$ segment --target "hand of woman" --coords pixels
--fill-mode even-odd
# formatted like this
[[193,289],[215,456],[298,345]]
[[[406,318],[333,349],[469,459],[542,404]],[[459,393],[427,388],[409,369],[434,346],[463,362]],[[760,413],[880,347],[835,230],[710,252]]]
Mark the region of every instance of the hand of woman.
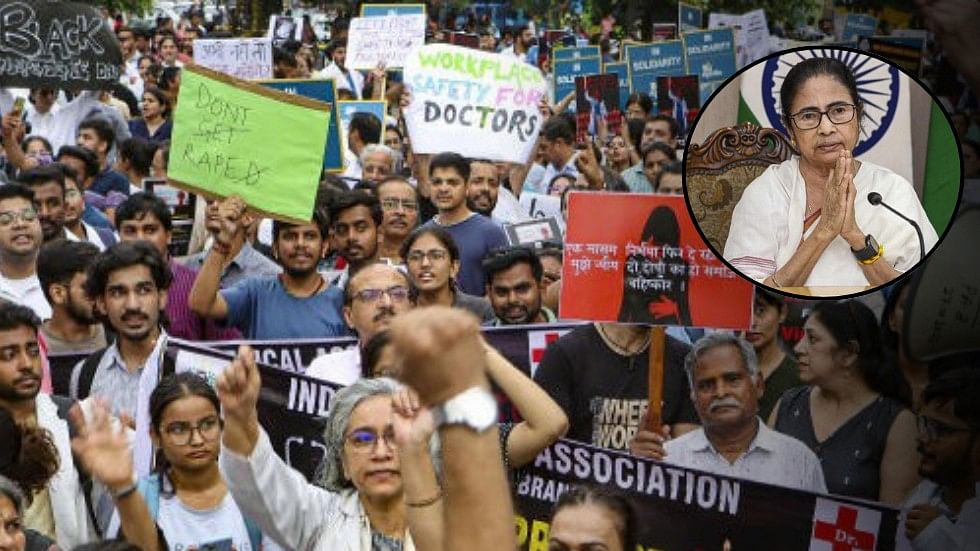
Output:
[[828,237],[834,237],[840,234],[843,228],[847,209],[847,200],[848,182],[851,177],[851,160],[849,152],[843,151],[838,158],[836,165],[825,183],[823,195],[823,202],[820,221],[820,226]]
[[400,448],[419,447],[427,447],[430,438],[434,430],[434,420],[430,409],[421,406],[419,399],[416,393],[409,388],[404,388],[392,395],[393,426],[396,441]]
[[79,435],[72,440],[72,447],[75,455],[83,466],[95,479],[111,490],[117,491],[125,488],[132,484],[135,478],[135,471],[131,452],[125,430],[120,423],[113,424],[106,404],[97,401],[92,404],[91,422],[87,422],[81,408],[76,406],[72,408],[70,415]]
[[[853,249],[859,249],[864,247],[865,235],[858,226],[856,222],[855,215],[856,188],[852,175],[848,176],[845,183],[846,191],[844,218],[840,234],[849,243]],[[852,162],[848,162],[849,167]]]

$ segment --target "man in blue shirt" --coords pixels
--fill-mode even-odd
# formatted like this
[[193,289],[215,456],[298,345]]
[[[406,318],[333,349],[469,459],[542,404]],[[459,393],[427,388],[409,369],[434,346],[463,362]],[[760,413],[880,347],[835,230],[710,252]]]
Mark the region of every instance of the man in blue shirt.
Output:
[[277,221],[273,223],[273,254],[282,267],[284,272],[276,276],[246,279],[227,289],[219,290],[221,274],[232,244],[244,229],[242,221],[247,205],[239,198],[233,196],[221,202],[217,211],[222,224],[214,236],[214,243],[203,264],[190,293],[189,305],[197,315],[220,320],[239,329],[246,339],[320,338],[347,335],[347,327],[341,315],[343,296],[339,288],[327,284],[316,268],[326,249],[328,222],[320,212],[314,211],[314,222],[297,225]]
[[460,251],[460,268],[457,278],[458,289],[464,293],[482,297],[485,292],[485,282],[482,261],[488,251],[508,245],[506,235],[500,227],[488,218],[473,212],[467,205],[467,184],[470,174],[469,161],[458,154],[449,152],[436,155],[430,160],[429,173],[431,199],[438,210],[438,214],[426,224],[443,227],[453,238]]
[[115,141],[116,133],[108,122],[100,117],[91,117],[79,123],[77,138],[77,145],[84,147],[97,155],[100,170],[89,189],[94,192],[105,196],[112,190],[128,196],[130,191],[129,181],[124,175],[112,169],[108,163],[108,157]]

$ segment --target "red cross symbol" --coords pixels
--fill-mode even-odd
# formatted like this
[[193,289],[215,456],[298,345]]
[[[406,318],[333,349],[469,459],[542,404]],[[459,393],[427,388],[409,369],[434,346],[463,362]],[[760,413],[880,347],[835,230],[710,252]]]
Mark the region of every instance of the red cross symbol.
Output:
[[544,347],[538,348],[533,348],[531,356],[532,362],[535,364],[539,363],[543,357],[546,347],[559,338],[559,333],[555,332],[550,332],[545,334],[545,343]]
[[873,533],[859,531],[856,527],[858,509],[844,506],[839,506],[835,524],[817,520],[814,527],[814,538],[832,543],[832,551],[873,551],[874,547],[875,537]]

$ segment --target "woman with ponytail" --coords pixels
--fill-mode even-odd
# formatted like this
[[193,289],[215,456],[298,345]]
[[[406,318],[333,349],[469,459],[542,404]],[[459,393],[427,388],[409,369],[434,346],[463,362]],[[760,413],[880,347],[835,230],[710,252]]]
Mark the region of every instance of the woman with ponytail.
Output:
[[854,299],[837,302],[824,302],[815,307],[804,325],[805,334],[796,347],[801,380],[806,386],[790,389],[783,394],[770,417],[770,426],[807,444],[820,458],[830,493],[878,501],[898,507],[918,481],[916,443],[917,432],[915,416],[897,399],[902,395],[902,375],[886,363],[876,316],[868,307]]

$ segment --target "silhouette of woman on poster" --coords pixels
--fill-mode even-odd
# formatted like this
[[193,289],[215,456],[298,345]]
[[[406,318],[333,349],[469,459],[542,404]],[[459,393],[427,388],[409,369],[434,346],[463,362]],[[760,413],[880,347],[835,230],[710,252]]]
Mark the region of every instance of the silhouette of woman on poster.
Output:
[[618,319],[622,322],[647,323],[662,325],[692,325],[688,301],[689,269],[680,245],[680,228],[674,210],[666,206],[659,206],[652,210],[644,227],[639,246],[628,249],[624,271],[624,291]]

